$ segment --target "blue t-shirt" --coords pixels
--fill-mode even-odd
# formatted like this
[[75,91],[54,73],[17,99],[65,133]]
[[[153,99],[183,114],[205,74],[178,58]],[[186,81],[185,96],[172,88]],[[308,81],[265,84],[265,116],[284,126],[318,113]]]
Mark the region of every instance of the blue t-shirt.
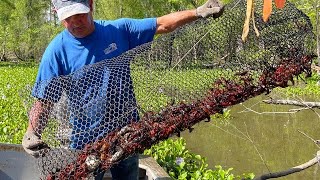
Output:
[[148,42],[152,41],[156,30],[156,18],[136,19],[123,18],[115,21],[95,21],[95,29],[93,33],[84,38],[76,38],[67,30],[65,30],[55,37],[46,49],[40,64],[35,86],[33,90],[33,96],[42,99],[46,99],[53,102],[58,102],[62,93],[66,94],[68,102],[69,120],[72,128],[71,143],[71,147],[79,149],[83,148],[85,144],[93,141],[98,137],[104,136],[115,129],[123,126],[134,120],[138,120],[132,82],[130,75],[129,59],[124,59],[120,61],[112,59],[131,49]]

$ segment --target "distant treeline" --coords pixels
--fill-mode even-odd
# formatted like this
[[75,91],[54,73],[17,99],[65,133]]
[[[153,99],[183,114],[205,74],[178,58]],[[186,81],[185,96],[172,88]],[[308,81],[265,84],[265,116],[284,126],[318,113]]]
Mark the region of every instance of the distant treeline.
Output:
[[[55,35],[63,29],[55,14],[50,0],[0,0],[0,61],[39,61],[47,45]],[[197,7],[205,2],[207,0],[145,0],[141,1],[135,0],[94,0],[94,15],[95,19],[115,19],[123,17],[141,18],[148,17],[156,17],[175,11]],[[290,1],[294,3],[309,16],[315,25],[316,13],[316,9],[312,7],[317,7],[317,0],[307,0],[303,1],[294,0]],[[225,4],[232,0],[222,0]]]

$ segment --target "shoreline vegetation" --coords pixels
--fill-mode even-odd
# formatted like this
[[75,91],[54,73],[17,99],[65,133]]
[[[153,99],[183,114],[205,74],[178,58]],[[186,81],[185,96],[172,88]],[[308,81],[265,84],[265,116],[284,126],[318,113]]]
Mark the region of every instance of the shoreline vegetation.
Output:
[[[23,98],[20,92],[28,86],[32,86],[36,77],[38,65],[37,63],[20,63],[0,62],[0,72],[1,70],[0,79],[1,79],[0,86],[0,142],[15,144],[20,144],[27,125],[27,115],[25,107],[23,105]],[[145,154],[152,155],[167,171],[171,176],[176,178],[183,177],[196,177],[196,172],[204,177],[218,177],[236,179],[241,177],[233,175],[231,171],[232,169],[223,170],[221,166],[217,166],[215,170],[211,170],[206,168],[208,166],[205,158],[191,153],[185,147],[185,141],[180,138],[175,139],[173,138],[158,144],[145,152]],[[320,89],[318,83],[320,76],[314,72],[312,77],[307,79],[300,79],[297,84],[297,85],[283,89],[279,88],[275,89],[275,93],[281,93],[285,94],[289,97],[300,96],[320,97]],[[169,158],[171,162],[164,162],[169,152],[163,152],[168,146],[175,147]],[[253,179],[254,175],[252,174],[242,175],[241,178]],[[199,162],[197,163],[189,164],[185,161],[189,158],[188,162]],[[217,172],[224,172],[222,173],[227,176],[221,177],[223,176]],[[192,166],[193,170],[192,172],[187,170]],[[199,168],[198,171],[195,169]]]

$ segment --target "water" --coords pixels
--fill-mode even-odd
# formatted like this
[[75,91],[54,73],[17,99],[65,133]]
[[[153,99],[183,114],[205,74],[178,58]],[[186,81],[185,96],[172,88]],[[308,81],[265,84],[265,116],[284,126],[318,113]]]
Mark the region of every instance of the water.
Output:
[[[220,121],[202,122],[197,125],[192,133],[186,132],[182,133],[182,137],[186,138],[187,147],[192,152],[206,157],[210,168],[214,168],[214,166],[219,164],[226,168],[234,167],[231,172],[238,174],[253,172],[256,176],[271,172],[283,171],[306,162],[315,157],[316,154],[319,149],[308,136],[316,140],[320,137],[320,118],[313,110],[305,110],[293,113],[288,112],[291,109],[297,109],[297,106],[269,105],[261,101],[268,98],[265,96],[261,96],[243,103],[243,105],[237,105],[230,108],[232,118],[227,121]],[[303,179],[312,180],[320,179],[320,169],[319,165],[314,165],[313,167],[298,173],[279,179],[288,180],[299,180]],[[244,106],[252,108],[255,112],[249,111]],[[320,114],[319,109],[314,110]]]

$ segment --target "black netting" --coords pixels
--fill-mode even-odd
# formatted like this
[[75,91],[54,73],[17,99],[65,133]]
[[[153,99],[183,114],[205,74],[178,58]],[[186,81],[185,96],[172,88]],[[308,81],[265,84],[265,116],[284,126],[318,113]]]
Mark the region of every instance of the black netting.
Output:
[[[39,160],[42,174],[46,178],[57,179],[80,179],[84,177],[92,177],[99,171],[108,169],[121,160],[133,154],[141,152],[152,145],[184,130],[189,129],[195,124],[203,120],[210,120],[210,115],[222,112],[224,108],[240,103],[252,97],[269,92],[276,87],[286,87],[294,83],[294,77],[300,75],[310,76],[314,44],[314,36],[309,18],[288,1],[284,9],[274,9],[269,21],[264,23],[261,17],[261,2],[256,2],[255,24],[261,34],[258,38],[251,27],[248,38],[244,43],[241,38],[246,9],[245,0],[239,0],[226,5],[224,15],[217,19],[211,18],[201,19],[182,27],[171,33],[156,37],[152,43],[145,44],[127,52],[118,57],[87,66],[69,75],[55,78],[35,85],[33,95],[42,99],[35,103],[31,100],[28,104],[33,104],[32,112],[45,108],[38,123],[32,122],[37,131],[50,148],[45,150]],[[36,114],[30,113],[28,117],[33,118]]]

